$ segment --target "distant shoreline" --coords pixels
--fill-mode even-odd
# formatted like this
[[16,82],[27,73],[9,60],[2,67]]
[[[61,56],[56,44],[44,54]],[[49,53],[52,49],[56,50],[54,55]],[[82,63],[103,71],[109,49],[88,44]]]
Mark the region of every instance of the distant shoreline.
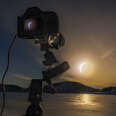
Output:
[[[56,83],[55,82],[54,87],[56,90],[56,94],[94,94],[109,95],[116,95],[116,87],[109,87],[101,89],[96,89],[82,84],[77,82],[73,82],[63,81],[65,82]],[[6,89],[6,92],[10,92],[11,94],[11,92],[18,93],[27,93],[29,90],[29,88],[23,88],[16,85],[5,85]],[[46,93],[51,93],[51,88],[50,90],[49,86],[44,86],[43,88],[43,92]],[[1,90],[2,86],[0,84],[0,90]],[[0,91],[0,94],[1,92],[3,91]]]
[[[51,95],[60,94],[60,95],[65,94],[88,94],[101,95],[111,95],[115,96],[116,94],[112,94],[104,93],[56,93]],[[11,93],[12,94],[17,93],[18,94],[19,93],[24,94],[28,94],[28,92],[9,92],[11,91],[8,92],[7,90],[6,94]],[[43,94],[49,94],[51,93],[47,93],[43,92]],[[1,95],[1,91],[0,93]]]

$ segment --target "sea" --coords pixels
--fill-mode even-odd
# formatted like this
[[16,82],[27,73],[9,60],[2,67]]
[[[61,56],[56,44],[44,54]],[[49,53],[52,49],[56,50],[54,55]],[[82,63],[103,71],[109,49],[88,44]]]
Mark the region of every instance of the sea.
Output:
[[[114,95],[110,95],[92,94],[57,94],[53,95],[49,94],[43,94],[43,101],[42,99],[41,108],[42,106],[44,116],[116,116],[116,96]],[[6,107],[3,116],[22,116],[24,115],[26,110],[29,105],[28,98],[28,93],[6,93]],[[2,99],[0,95],[0,97],[0,107],[1,109],[1,105]]]

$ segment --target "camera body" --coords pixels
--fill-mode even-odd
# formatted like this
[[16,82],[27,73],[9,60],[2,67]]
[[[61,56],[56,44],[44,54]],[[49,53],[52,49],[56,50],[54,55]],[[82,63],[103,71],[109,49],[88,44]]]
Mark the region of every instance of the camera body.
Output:
[[45,12],[41,10],[37,7],[31,7],[33,8],[28,8],[25,13],[21,16],[18,16],[17,21],[17,34],[19,38],[28,39],[34,39],[38,38],[41,39],[45,37],[45,36],[52,35],[59,32],[59,22],[58,17],[56,13],[52,11],[45,11]]
[[58,16],[55,12],[51,11],[43,11],[41,10],[37,7],[30,7],[32,8],[28,8],[23,15],[17,17],[17,35],[19,38],[26,39],[34,39],[35,41],[35,43],[39,43],[40,45],[40,47],[41,51],[45,51],[50,48],[57,49],[58,49],[62,46],[63,46],[65,42],[64,38],[60,32],[59,31],[59,21]]

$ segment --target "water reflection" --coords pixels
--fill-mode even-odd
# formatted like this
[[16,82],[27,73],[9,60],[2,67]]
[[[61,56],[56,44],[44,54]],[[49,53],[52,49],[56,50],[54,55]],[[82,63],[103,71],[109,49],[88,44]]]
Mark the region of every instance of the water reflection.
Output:
[[82,95],[81,99],[81,103],[79,104],[90,105],[94,105],[96,104],[92,101],[92,97],[90,95],[86,94]]
[[82,95],[78,95],[74,98],[73,103],[73,105],[82,105],[86,106],[84,105],[89,106],[95,106],[96,107],[100,105],[100,103],[96,102],[96,97],[94,95],[90,94],[80,94]]

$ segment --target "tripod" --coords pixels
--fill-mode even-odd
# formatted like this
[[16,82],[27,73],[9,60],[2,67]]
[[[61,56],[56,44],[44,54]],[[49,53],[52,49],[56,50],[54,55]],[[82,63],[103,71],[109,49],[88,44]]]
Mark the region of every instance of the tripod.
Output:
[[[38,79],[32,79],[31,84],[29,88],[29,97],[28,101],[31,103],[29,107],[27,108],[26,113],[26,114],[22,116],[43,116],[43,112],[40,106],[40,102],[42,101],[42,85],[43,81],[46,81],[50,89],[51,94],[57,93],[56,92],[56,91],[52,83],[51,79],[60,74],[64,72],[69,69],[69,66],[67,62],[63,62],[63,63],[58,65],[54,68],[49,68],[46,70],[42,72],[43,76],[43,79],[42,80]],[[56,59],[52,53],[53,52],[48,51],[45,54],[45,58],[47,59],[43,62],[45,66],[46,65],[51,66],[53,64],[57,62],[57,60]]]
[[40,108],[40,103],[42,100],[42,80],[37,79],[33,79],[31,82],[31,84],[29,90],[29,96],[28,101],[30,102],[30,106],[27,108],[25,115],[22,116],[43,116],[43,112],[41,106]]

